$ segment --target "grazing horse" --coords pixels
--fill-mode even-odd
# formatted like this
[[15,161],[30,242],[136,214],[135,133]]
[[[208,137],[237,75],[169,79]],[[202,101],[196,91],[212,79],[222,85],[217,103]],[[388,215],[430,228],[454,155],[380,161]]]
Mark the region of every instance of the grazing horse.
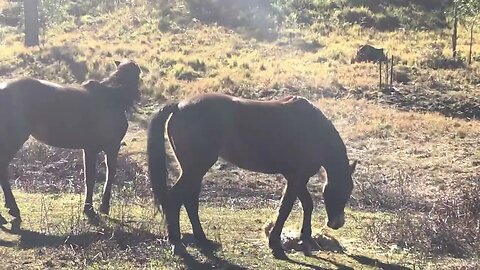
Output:
[[[323,166],[327,173],[328,179],[323,192],[328,219],[327,226],[336,230],[344,225],[344,208],[350,197],[353,187],[352,175],[356,162],[350,166],[344,144],[336,129],[320,110],[305,98],[294,96],[275,101],[254,101],[221,94],[204,94],[165,106],[153,117],[149,128],[148,141],[148,166],[155,202],[166,218],[169,241],[173,246],[175,252],[181,253],[186,250],[180,239],[179,218],[180,207],[184,204],[191,223],[196,241],[200,244],[209,244],[199,220],[198,209],[202,178],[219,157],[247,170],[269,174],[282,174],[287,180],[277,218],[269,237],[269,245],[276,258],[285,258],[280,239],[282,229],[296,199],[300,199],[304,213],[301,237],[307,248],[313,243],[311,235],[311,217],[313,209],[313,202],[307,187],[308,180]],[[165,128],[182,173],[172,189],[167,190],[167,174],[164,132]]]
[[[73,149],[83,149],[84,165],[84,175],[86,186],[86,194],[84,212],[89,219],[94,220],[97,216],[93,208],[92,199],[95,181],[97,154],[104,151],[107,167],[107,176],[100,208],[100,212],[108,214],[110,206],[111,189],[116,171],[118,152],[123,138],[128,128],[128,123],[125,112],[131,108],[141,95],[139,89],[141,69],[134,61],[115,62],[118,69],[102,81],[88,81],[80,87],[65,86],[46,81],[29,78],[16,79],[0,84],[0,182],[5,198],[5,205],[17,222],[21,221],[20,212],[12,192],[8,177],[8,167],[15,154],[19,150],[30,135],[39,141],[52,146]],[[6,223],[6,219],[0,216],[0,224]]]

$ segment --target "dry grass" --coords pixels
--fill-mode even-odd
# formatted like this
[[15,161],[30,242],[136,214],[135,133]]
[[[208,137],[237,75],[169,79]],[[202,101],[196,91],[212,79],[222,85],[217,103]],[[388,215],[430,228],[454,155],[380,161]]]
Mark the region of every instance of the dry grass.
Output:
[[[450,106],[462,113],[455,116],[466,117],[462,112],[479,108],[479,61],[464,69],[432,69],[425,66],[424,62],[450,56],[448,30],[423,31],[401,30],[382,32],[350,25],[339,26],[326,31],[322,28],[296,29],[280,28],[276,41],[259,40],[233,28],[175,17],[166,29],[160,30],[161,18],[144,0],[137,0],[138,5],[123,5],[99,16],[84,16],[78,21],[68,20],[49,27],[41,47],[27,49],[23,47],[21,34],[15,29],[0,27],[0,80],[26,75],[59,82],[78,83],[68,64],[54,56],[60,50],[78,62],[85,61],[89,71],[88,78],[101,79],[114,68],[112,61],[119,58],[133,58],[143,67],[143,99],[136,114],[130,115],[131,125],[122,154],[122,169],[115,194],[114,216],[123,222],[110,224],[100,237],[96,228],[87,227],[79,215],[79,197],[64,193],[82,191],[80,155],[32,143],[17,156],[12,172],[17,180],[16,188],[31,192],[51,192],[56,205],[48,209],[48,203],[30,204],[44,200],[42,196],[30,193],[21,195],[23,214],[33,216],[25,226],[45,234],[31,233],[32,242],[56,239],[54,247],[13,248],[22,240],[1,232],[0,253],[14,267],[25,261],[25,267],[158,268],[185,268],[189,263],[172,256],[156,238],[162,235],[150,210],[149,191],[145,176],[145,128],[148,117],[157,107],[156,100],[177,99],[197,93],[226,92],[241,96],[268,99],[288,94],[301,94],[315,100],[321,97],[343,97],[347,100],[321,99],[317,104],[333,121],[346,143],[350,157],[362,161],[355,176],[356,186],[347,228],[335,235],[342,245],[346,245],[352,256],[320,254],[321,260],[311,258],[294,265],[272,260],[262,237],[261,226],[274,211],[271,207],[278,202],[283,185],[280,177],[271,177],[241,170],[219,161],[205,178],[202,201],[209,203],[202,218],[224,245],[213,260],[189,247],[201,267],[241,265],[249,267],[291,268],[322,267],[388,268],[403,265],[429,268],[462,266],[476,268],[477,259],[451,259],[446,255],[429,260],[416,252],[422,249],[427,253],[439,245],[411,245],[416,236],[424,238],[426,244],[436,235],[432,228],[446,229],[454,239],[463,228],[454,226],[460,204],[438,209],[439,202],[460,202],[461,189],[478,185],[480,158],[480,127],[479,122],[453,119],[434,113],[400,112],[396,108],[445,112],[442,108]],[[349,64],[358,46],[366,43],[385,48],[395,59],[411,82],[378,91],[377,67],[372,64]],[[58,235],[70,234],[82,236],[93,232],[94,237],[91,246],[76,248],[58,241]],[[317,204],[321,202],[322,177],[314,177],[309,185]],[[461,30],[459,49],[462,56],[467,50],[467,33]],[[185,9],[181,1],[174,1],[173,12],[181,17]],[[433,212],[432,220],[423,217],[432,209],[444,211]],[[373,223],[376,234],[367,235]],[[134,224],[132,231],[125,226],[124,222]],[[124,216],[128,209],[133,211],[132,216]],[[6,1],[0,1],[0,9],[6,6]],[[396,226],[402,230],[389,234]],[[370,240],[377,236],[378,245]],[[397,215],[401,208],[405,216]],[[347,99],[364,98],[372,101]],[[70,221],[61,221],[67,215]],[[407,223],[413,218],[416,224]],[[449,245],[441,243],[440,249]]]
[[[228,92],[234,87],[258,89],[278,89],[283,87],[301,89],[316,89],[328,87],[344,87],[348,89],[377,89],[377,66],[370,64],[349,64],[359,45],[367,43],[382,47],[398,58],[396,62],[418,69],[409,73],[416,87],[432,88],[422,78],[433,76],[440,84],[456,85],[473,97],[478,96],[474,86],[479,83],[474,79],[478,71],[478,63],[464,73],[439,70],[424,69],[419,66],[424,58],[440,50],[442,55],[450,56],[448,31],[427,31],[399,30],[391,32],[381,32],[356,26],[342,27],[327,33],[322,33],[309,29],[294,31],[290,29],[280,29],[278,39],[273,42],[250,39],[233,29],[196,22],[180,25],[173,31],[159,31],[157,25],[159,20],[155,11],[141,4],[134,6],[122,6],[108,14],[73,25],[69,22],[51,27],[45,37],[45,45],[38,49],[24,49],[19,38],[4,40],[5,47],[0,54],[1,68],[13,72],[6,72],[1,76],[9,78],[20,75],[29,75],[57,81],[75,82],[71,75],[61,62],[44,62],[39,56],[47,57],[54,47],[65,47],[77,61],[87,61],[90,78],[98,78],[113,68],[111,61],[118,58],[133,58],[144,67],[144,92],[161,99],[177,98],[197,93],[217,91]],[[205,64],[202,71],[193,73],[190,64],[199,61]],[[466,42],[459,42],[459,52],[467,52]],[[460,41],[466,40],[466,32],[461,31]],[[116,23],[118,17],[122,18],[123,24]],[[32,55],[28,58],[18,57],[23,54]],[[174,9],[181,9],[180,1]]]
[[399,112],[364,101],[348,100],[342,101],[324,100],[319,102],[319,107],[325,111],[326,115],[332,118],[350,148],[351,156],[359,159],[362,163],[360,174],[362,179],[364,175],[373,172],[387,184],[395,181],[398,175],[403,175],[407,178],[406,183],[415,195],[422,200],[448,196],[460,185],[466,184],[478,175],[480,153],[477,147],[480,143],[480,125],[475,121],[467,121],[446,118],[438,114],[426,113]]
[[429,211],[425,213],[414,213],[404,210],[399,213],[390,219],[372,222],[367,227],[367,235],[374,238],[377,242],[389,244],[395,244],[401,248],[436,256],[447,254],[462,258],[478,257],[480,248],[480,212],[479,214],[480,201],[478,197],[480,186],[477,185],[472,188],[462,188],[453,196],[443,198],[439,198]]
[[[471,148],[478,143],[480,128],[477,122],[449,119],[437,114],[427,113],[399,112],[367,101],[322,99],[317,105],[331,118],[345,140],[351,157],[362,161],[355,176],[356,184],[352,209],[367,209],[374,212],[353,212],[348,214],[347,227],[332,236],[347,248],[347,255],[319,254],[326,261],[308,260],[303,262],[316,266],[329,267],[336,265],[367,268],[382,265],[386,267],[415,265],[430,268],[436,263],[452,266],[476,265],[476,260],[450,259],[444,254],[430,262],[416,251],[429,248],[417,245],[415,249],[403,249],[411,245],[415,235],[432,236],[425,228],[434,228],[427,223],[422,227],[412,226],[402,221],[421,216],[424,210],[442,198],[455,198],[454,188],[460,186],[468,187],[469,177],[474,177],[478,171],[478,165],[470,164],[480,157],[471,154]],[[142,114],[137,114],[132,121],[131,129],[125,139],[126,146],[121,152],[131,160],[123,165],[114,194],[112,216],[119,221],[102,229],[107,235],[97,233],[98,228],[87,227],[80,215],[82,196],[65,194],[64,191],[82,190],[78,167],[78,156],[33,144],[22,152],[13,167],[21,168],[31,174],[28,179],[19,178],[19,187],[33,191],[29,186],[40,184],[38,190],[57,193],[42,199],[34,194],[24,194],[19,200],[26,220],[25,228],[45,234],[30,233],[24,241],[55,240],[51,246],[13,251],[10,247],[0,249],[9,263],[20,260],[14,256],[24,256],[26,262],[66,267],[148,267],[182,268],[186,263],[174,257],[156,239],[163,233],[150,226],[159,221],[153,214],[148,191],[141,186],[128,184],[144,177],[145,130],[142,124]],[[197,260],[216,265],[234,264],[252,267],[266,266],[304,269],[302,265],[289,265],[271,259],[263,239],[262,225],[274,214],[283,184],[278,178],[244,171],[221,162],[206,175],[202,196],[202,205],[208,205],[201,214],[210,234],[224,245],[213,261],[198,255],[194,249],[189,249]],[[64,235],[85,235],[90,236],[86,247],[79,244],[74,236],[73,248],[59,243]],[[314,178],[309,185],[318,206],[322,180]],[[57,175],[70,175],[80,189],[72,189],[57,184],[64,183],[64,178]],[[301,219],[298,212],[289,220],[296,225],[287,225],[287,231],[297,232]],[[415,230],[415,234],[385,234],[392,231],[390,225],[407,230]],[[50,168],[54,172],[51,185],[41,186],[43,176],[49,175]],[[32,174],[34,167],[44,170],[42,177]],[[395,213],[399,208],[408,215],[403,219]],[[15,241],[7,234],[2,234],[2,241]],[[46,201],[32,208],[30,201]],[[440,147],[435,141],[449,139]],[[316,232],[322,223],[315,218]],[[293,258],[303,261],[301,255],[292,254]],[[441,166],[447,159],[452,166]],[[372,244],[372,237],[377,237],[378,244]],[[77,164],[69,168],[60,164]],[[62,254],[58,259],[49,254]],[[187,222],[184,216],[181,223],[185,226]],[[444,229],[452,230],[449,222]],[[453,153],[458,156],[456,160],[451,159]],[[394,210],[390,215],[381,212]],[[153,109],[144,108],[145,114]],[[458,176],[449,181],[451,175]],[[221,211],[222,219],[216,211]],[[52,186],[60,189],[47,189]],[[62,215],[70,216],[67,220]]]

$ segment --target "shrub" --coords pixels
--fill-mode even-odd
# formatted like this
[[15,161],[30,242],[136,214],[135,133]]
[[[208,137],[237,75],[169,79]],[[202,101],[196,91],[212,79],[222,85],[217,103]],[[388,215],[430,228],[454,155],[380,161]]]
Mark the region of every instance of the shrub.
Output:
[[190,11],[192,17],[206,23],[214,23],[235,29],[245,34],[261,39],[270,39],[276,37],[276,27],[278,14],[269,1],[243,0],[244,1],[230,0],[187,0],[187,5]]
[[380,15],[375,18],[375,28],[382,31],[392,31],[400,27],[400,21],[397,17],[390,15],[386,14],[388,15]]
[[423,56],[420,60],[420,65],[428,67],[434,69],[454,69],[463,68],[466,66],[464,60],[460,58],[450,58],[446,57],[443,53],[443,47],[438,44],[434,44],[431,48],[427,49]]
[[379,222],[374,222],[367,228],[369,236],[373,236],[378,241],[385,244],[395,244],[400,247],[405,248],[414,249],[425,254],[441,255],[442,254],[450,254],[457,257],[467,257],[473,255],[480,256],[480,196],[480,186],[477,185],[469,189],[463,189],[454,196],[438,201],[431,207],[430,211],[424,213],[416,214],[404,210],[398,211],[396,216],[390,220]]
[[338,16],[339,16],[340,21],[344,21],[348,23],[354,24],[358,24],[364,27],[370,27],[374,26],[374,21],[373,14],[369,9],[362,7],[358,8],[347,8],[342,10]]

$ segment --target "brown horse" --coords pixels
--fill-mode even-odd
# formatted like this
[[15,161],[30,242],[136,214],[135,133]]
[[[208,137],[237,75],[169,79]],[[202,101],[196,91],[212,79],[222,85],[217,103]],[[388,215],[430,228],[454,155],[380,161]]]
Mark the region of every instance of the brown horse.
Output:
[[[17,79],[0,84],[0,181],[5,197],[5,205],[17,222],[21,222],[20,213],[8,180],[8,167],[13,157],[31,135],[39,141],[52,146],[75,149],[83,149],[84,159],[84,175],[86,186],[86,194],[84,212],[90,219],[97,217],[92,204],[92,198],[95,181],[97,154],[103,151],[106,157],[107,174],[100,211],[108,214],[110,206],[111,189],[116,170],[118,154],[121,142],[128,128],[128,124],[125,112],[134,105],[135,100],[139,99],[140,67],[132,61],[116,62],[117,70],[107,78],[101,81],[89,81],[80,87],[65,86],[41,80],[26,78]],[[0,216],[0,224],[6,223],[6,219]]]
[[[281,258],[285,257],[280,240],[281,231],[296,199],[301,201],[304,214],[301,236],[307,250],[312,243],[311,232],[311,217],[313,209],[313,202],[306,185],[310,177],[317,173],[322,166],[327,170],[328,180],[323,192],[328,218],[327,226],[334,229],[344,226],[344,208],[350,197],[353,188],[352,175],[356,163],[349,165],[345,145],[332,123],[324,116],[322,112],[305,98],[295,96],[276,101],[253,101],[220,94],[205,94],[184,100],[182,102],[164,106],[152,119],[148,136],[148,155],[150,179],[156,204],[163,212],[166,219],[169,239],[175,251],[181,253],[185,251],[180,239],[179,216],[181,205],[185,205],[193,230],[196,241],[200,244],[209,243],[201,226],[198,213],[200,191],[202,178],[219,157],[248,170],[270,174],[281,174],[287,179],[287,185],[283,195],[277,219],[269,237],[269,245],[276,257]],[[164,134],[165,128],[176,157],[181,167],[181,175],[175,185],[168,192]]]

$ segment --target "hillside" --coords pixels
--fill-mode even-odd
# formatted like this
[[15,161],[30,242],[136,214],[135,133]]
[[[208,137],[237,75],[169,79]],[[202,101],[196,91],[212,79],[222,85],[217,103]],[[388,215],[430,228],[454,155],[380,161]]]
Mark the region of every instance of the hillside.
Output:
[[[0,80],[22,76],[30,76],[62,83],[78,84],[87,79],[101,79],[114,69],[113,60],[126,58],[136,60],[142,67],[142,99],[130,116],[130,128],[121,151],[119,175],[113,198],[112,217],[99,227],[88,225],[80,213],[83,190],[81,152],[48,147],[30,140],[11,164],[10,178],[25,218],[21,232],[16,234],[4,227],[0,235],[0,254],[7,265],[16,268],[133,268],[198,268],[251,269],[261,268],[298,269],[403,269],[476,268],[480,266],[479,203],[480,183],[480,61],[479,33],[475,33],[472,65],[467,64],[469,32],[460,26],[457,61],[451,58],[451,14],[447,1],[400,0],[396,1],[372,0],[365,1],[347,0],[206,1],[194,0],[42,1],[41,16],[44,27],[40,47],[23,47],[21,3],[0,0]],[[361,161],[355,176],[355,188],[348,212],[346,228],[334,232],[321,227],[325,216],[321,193],[324,175],[312,178],[308,187],[315,198],[314,232],[332,235],[346,249],[344,254],[326,251],[308,259],[298,252],[289,254],[292,261],[277,261],[270,255],[262,226],[274,216],[284,184],[280,177],[264,175],[241,170],[220,160],[205,177],[200,215],[208,236],[223,245],[213,253],[204,253],[192,244],[188,248],[192,258],[174,258],[162,238],[164,234],[159,215],[155,216],[146,175],[145,145],[146,127],[150,116],[163,102],[205,92],[222,92],[244,97],[267,100],[293,94],[309,97],[332,120],[345,141],[350,157]],[[351,63],[359,47],[366,43],[382,49],[395,60],[393,84],[379,88],[378,63]],[[297,207],[287,226],[287,231],[298,232],[301,220],[301,208]],[[183,232],[191,232],[183,214]],[[173,164],[170,168],[175,176],[178,168]]]

